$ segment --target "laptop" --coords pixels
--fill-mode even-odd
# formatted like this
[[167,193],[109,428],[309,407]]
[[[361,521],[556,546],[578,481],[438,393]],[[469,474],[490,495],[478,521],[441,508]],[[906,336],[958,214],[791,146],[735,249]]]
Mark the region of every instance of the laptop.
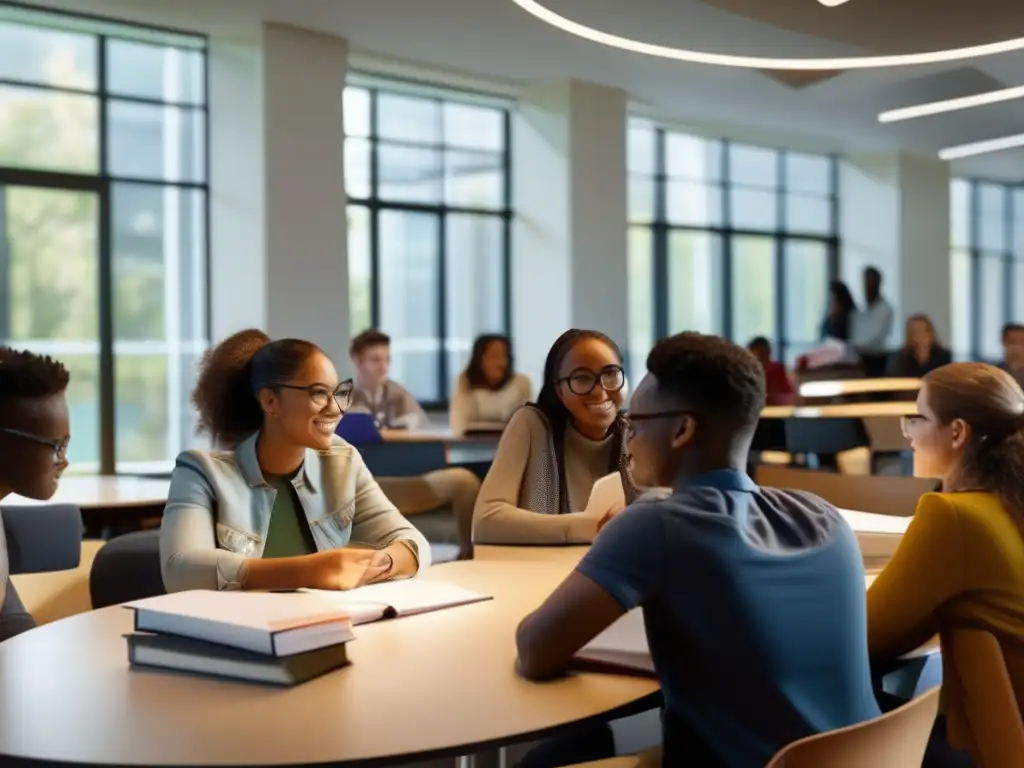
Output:
[[337,435],[354,446],[374,444],[382,442],[382,437],[373,414],[364,412],[347,412],[339,422],[336,431]]

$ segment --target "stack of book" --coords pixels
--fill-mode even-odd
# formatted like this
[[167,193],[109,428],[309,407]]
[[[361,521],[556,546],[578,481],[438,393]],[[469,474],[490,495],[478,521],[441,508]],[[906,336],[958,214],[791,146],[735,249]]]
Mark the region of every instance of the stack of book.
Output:
[[139,600],[125,606],[135,612],[135,632],[127,636],[129,661],[132,667],[155,668],[286,686],[295,685],[345,666],[349,661],[346,643],[354,639],[354,625],[474,603],[490,599],[485,595],[437,582],[410,580],[369,586],[346,592],[307,590],[283,592],[188,591]]

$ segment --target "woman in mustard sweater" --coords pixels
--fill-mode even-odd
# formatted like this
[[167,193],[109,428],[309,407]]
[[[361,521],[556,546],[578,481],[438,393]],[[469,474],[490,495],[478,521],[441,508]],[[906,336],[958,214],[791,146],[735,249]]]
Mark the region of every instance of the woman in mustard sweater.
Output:
[[[892,559],[869,589],[867,598],[869,651],[875,661],[891,660],[922,645],[936,635],[963,627],[986,629],[1000,641],[1018,701],[1024,703],[1024,537],[1024,391],[1010,375],[988,364],[954,363],[939,368],[925,376],[917,400],[918,413],[904,418],[904,431],[914,449],[914,475],[942,479],[942,492],[922,495],[913,519]],[[970,744],[962,702],[947,689],[944,696],[946,717],[938,719],[937,730],[949,723],[951,745],[965,750]],[[972,765],[965,754],[945,747],[926,758],[925,766]]]

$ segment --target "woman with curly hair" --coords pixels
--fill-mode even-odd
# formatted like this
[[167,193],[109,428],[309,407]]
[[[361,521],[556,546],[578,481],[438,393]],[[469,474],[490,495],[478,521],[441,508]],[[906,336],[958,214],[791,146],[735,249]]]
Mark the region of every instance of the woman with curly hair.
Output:
[[413,574],[430,564],[429,544],[384,495],[354,448],[335,437],[335,429],[351,401],[352,381],[341,381],[330,359],[311,342],[295,339],[272,341],[259,330],[246,330],[230,336],[205,358],[193,396],[202,427],[223,450],[208,452],[189,449],[178,456],[161,528],[160,543],[163,578],[168,592],[196,589],[345,589]]

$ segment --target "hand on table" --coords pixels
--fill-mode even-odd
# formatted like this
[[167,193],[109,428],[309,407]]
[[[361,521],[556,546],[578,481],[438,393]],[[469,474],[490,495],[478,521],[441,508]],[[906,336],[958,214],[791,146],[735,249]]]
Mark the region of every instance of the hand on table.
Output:
[[615,517],[625,510],[625,505],[615,505],[615,506],[606,510],[602,516],[598,519],[596,532],[600,533],[603,528]]
[[342,548],[324,551],[313,555],[314,579],[317,588],[331,590],[346,590],[384,580],[391,574],[394,563],[390,554],[380,550],[352,548]]

